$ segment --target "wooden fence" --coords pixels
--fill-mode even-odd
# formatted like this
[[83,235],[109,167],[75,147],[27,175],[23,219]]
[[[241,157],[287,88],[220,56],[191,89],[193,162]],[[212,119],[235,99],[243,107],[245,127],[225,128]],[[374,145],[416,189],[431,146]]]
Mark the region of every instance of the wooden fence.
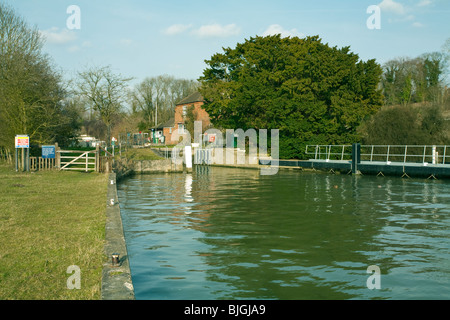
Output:
[[30,157],[30,169],[31,171],[48,170],[56,169],[55,164],[55,159],[48,159],[40,157]]
[[40,157],[30,157],[30,170],[34,171],[45,170],[66,170],[90,172],[101,172],[108,173],[112,171],[112,164],[113,158],[111,153],[97,146],[96,150],[83,151],[77,150],[61,150],[56,144],[55,159],[48,159]]

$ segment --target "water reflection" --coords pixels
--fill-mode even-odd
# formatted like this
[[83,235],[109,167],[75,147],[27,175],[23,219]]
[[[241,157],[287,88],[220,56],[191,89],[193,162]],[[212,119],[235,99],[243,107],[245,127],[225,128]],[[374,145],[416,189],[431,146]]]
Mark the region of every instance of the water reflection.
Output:
[[[261,176],[257,170],[203,167],[190,174],[168,174],[139,176],[128,179],[118,186],[122,215],[137,299],[331,299],[450,298],[449,287],[450,264],[448,227],[449,221],[449,182],[322,174],[318,173],[282,172],[275,176]],[[382,273],[382,290],[369,290],[366,286],[367,275],[366,270],[369,265],[379,265]]]

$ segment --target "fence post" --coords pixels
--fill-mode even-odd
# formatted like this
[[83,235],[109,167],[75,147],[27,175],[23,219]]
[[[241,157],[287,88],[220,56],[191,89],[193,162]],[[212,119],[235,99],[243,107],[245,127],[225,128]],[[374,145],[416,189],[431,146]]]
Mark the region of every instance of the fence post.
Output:
[[423,159],[423,163],[425,163],[426,151],[426,145],[424,146]]
[[61,158],[60,149],[57,142],[55,144],[55,164],[56,168],[60,169],[61,163]]
[[432,148],[432,164],[436,164],[436,145],[433,145]]
[[386,162],[389,162],[389,155],[390,149],[390,145],[388,145],[387,154]]
[[353,143],[352,146],[352,174],[359,174],[358,165],[360,162],[360,158],[361,148],[360,150],[361,145],[358,143]]
[[25,171],[29,172],[30,170],[30,148],[26,148],[26,161],[25,165],[26,165]]
[[407,145],[405,145],[405,150],[404,159],[404,163],[406,163],[407,153]]
[[446,144],[444,147],[443,160],[443,164],[445,164],[446,150]]
[[100,163],[99,159],[100,157],[99,145],[97,143],[96,147],[95,160],[95,171],[98,172],[100,171],[99,165]]

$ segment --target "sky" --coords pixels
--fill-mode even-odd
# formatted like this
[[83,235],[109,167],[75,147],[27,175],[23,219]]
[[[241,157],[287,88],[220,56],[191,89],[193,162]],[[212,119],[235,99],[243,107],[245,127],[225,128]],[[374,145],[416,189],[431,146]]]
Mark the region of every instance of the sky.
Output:
[[[43,50],[51,56],[56,67],[61,70],[67,79],[75,77],[76,73],[95,66],[110,66],[113,71],[124,76],[133,77],[136,84],[146,78],[165,74],[184,79],[198,79],[207,66],[204,61],[228,47],[232,48],[252,37],[279,33],[283,36],[296,36],[301,37],[319,35],[323,42],[336,47],[347,46],[363,60],[374,59],[381,64],[391,59],[401,57],[416,57],[426,52],[440,51],[446,40],[450,38],[450,0],[319,0],[313,1],[289,0],[196,0],[192,1],[170,0],[133,0],[127,1],[107,0],[0,0],[9,5],[32,26],[37,27],[46,40]],[[369,10],[374,4],[380,11]]]

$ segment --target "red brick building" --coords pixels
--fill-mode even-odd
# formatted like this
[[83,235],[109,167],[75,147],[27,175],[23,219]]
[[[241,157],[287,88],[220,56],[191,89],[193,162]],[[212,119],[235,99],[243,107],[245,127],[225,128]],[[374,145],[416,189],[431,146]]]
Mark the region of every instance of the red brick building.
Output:
[[186,128],[186,124],[188,113],[189,108],[194,107],[193,112],[195,117],[194,121],[202,121],[202,128],[208,128],[210,125],[210,119],[208,114],[202,107],[204,100],[202,96],[199,92],[195,92],[178,102],[175,107],[175,113],[173,121],[173,128],[167,127],[163,128],[163,133],[165,137],[165,144],[177,144],[181,139],[187,132]]

